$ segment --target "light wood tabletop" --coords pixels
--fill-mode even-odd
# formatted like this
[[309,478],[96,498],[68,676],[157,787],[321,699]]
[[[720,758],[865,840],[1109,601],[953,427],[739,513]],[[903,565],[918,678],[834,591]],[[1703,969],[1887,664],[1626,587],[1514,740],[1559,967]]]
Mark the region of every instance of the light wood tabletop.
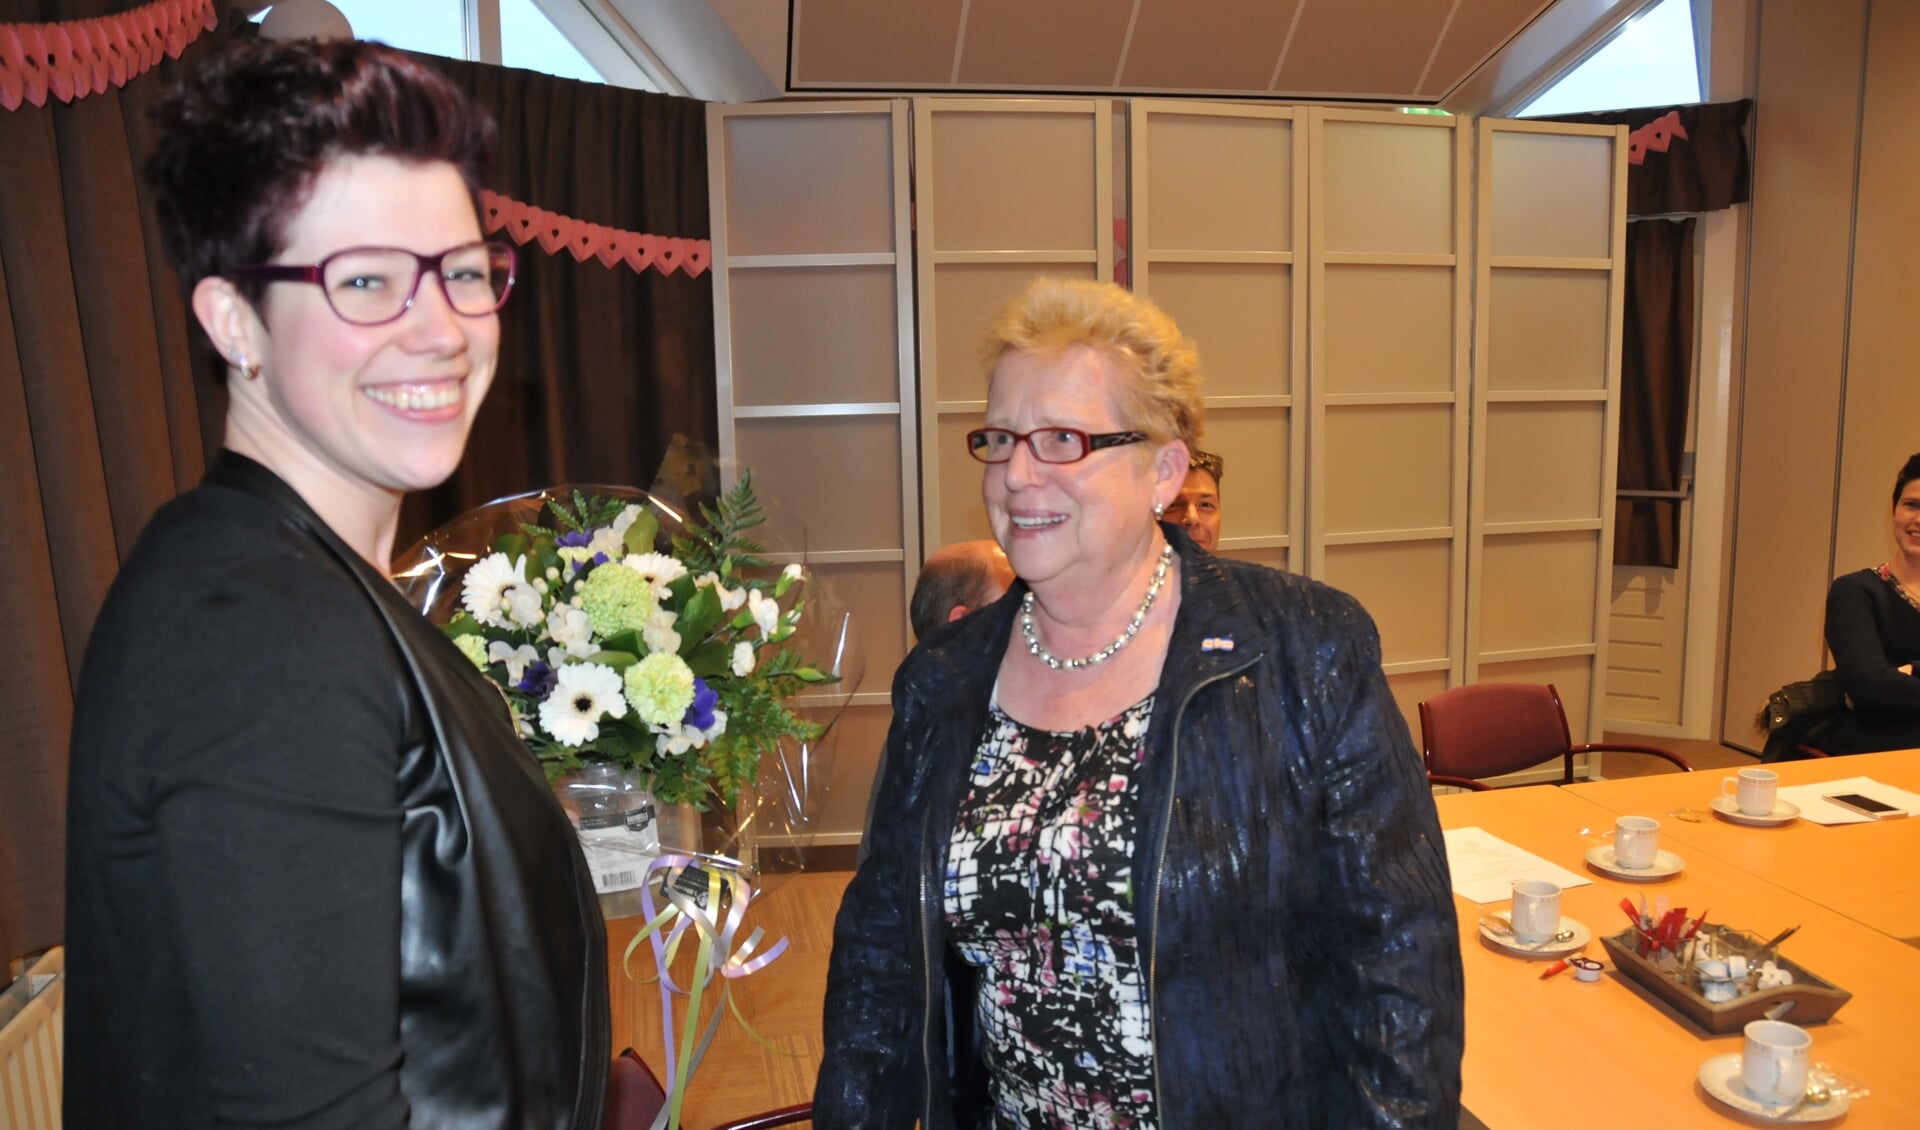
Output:
[[[1574,785],[1564,790],[1619,814],[1645,815],[1661,821],[1661,846],[1689,857],[1711,855],[1892,936],[1920,944],[1920,817],[1826,826],[1800,819],[1776,828],[1735,824],[1710,813],[1709,804],[1720,793],[1725,772],[1664,773]],[[1773,764],[1783,787],[1864,776],[1906,790],[1920,792],[1920,749]]]
[[[1612,811],[1567,789],[1540,786],[1436,797],[1444,828],[1476,827],[1593,881],[1562,892],[1563,912],[1599,934],[1615,934],[1627,924],[1618,901],[1646,892],[1719,922],[1770,936],[1789,925],[1802,927],[1783,949],[1794,961],[1851,991],[1854,997],[1827,1023],[1812,1025],[1814,1059],[1864,1083],[1873,1094],[1855,1102],[1843,1125],[1856,1128],[1920,1126],[1920,1074],[1911,1066],[1920,1041],[1920,951],[1706,852],[1681,850],[1686,870],[1655,885],[1617,881],[1586,869],[1584,855],[1612,825]],[[1701,1065],[1714,1056],[1740,1051],[1740,1035],[1709,1036],[1610,967],[1598,983],[1578,982],[1570,971],[1541,981],[1546,962],[1522,960],[1495,950],[1479,940],[1478,917],[1506,903],[1476,904],[1457,896],[1467,988],[1467,1037],[1463,1100],[1473,1119],[1492,1129],[1549,1127],[1720,1127],[1742,1124],[1744,1117],[1710,1099],[1697,1081]],[[1586,952],[1604,960],[1605,953],[1596,940]]]

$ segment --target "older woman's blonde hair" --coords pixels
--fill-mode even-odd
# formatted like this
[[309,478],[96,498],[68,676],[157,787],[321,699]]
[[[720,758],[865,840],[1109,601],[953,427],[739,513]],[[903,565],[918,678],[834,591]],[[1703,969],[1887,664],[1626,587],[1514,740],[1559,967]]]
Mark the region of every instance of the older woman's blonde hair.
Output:
[[1170,317],[1155,304],[1114,284],[1041,276],[1002,308],[987,330],[981,356],[990,375],[1005,353],[1016,350],[1052,357],[1078,345],[1096,349],[1115,361],[1122,378],[1117,407],[1127,427],[1146,432],[1158,442],[1179,438],[1192,450],[1203,433],[1204,412],[1198,351]]

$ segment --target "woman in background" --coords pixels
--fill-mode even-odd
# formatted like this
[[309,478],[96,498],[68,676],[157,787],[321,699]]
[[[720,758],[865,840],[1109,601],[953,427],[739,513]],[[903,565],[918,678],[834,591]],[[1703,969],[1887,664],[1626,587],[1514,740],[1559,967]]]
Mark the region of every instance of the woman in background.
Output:
[[1920,658],[1920,453],[1907,458],[1894,483],[1891,522],[1895,551],[1889,562],[1838,577],[1831,585],[1826,605],[1825,634],[1839,680],[1851,707],[1805,740],[1830,755],[1920,747],[1920,678],[1914,674]]
[[70,776],[66,1126],[598,1127],[609,1060],[603,925],[575,836],[490,683],[385,580],[402,498],[451,474],[496,369],[500,308],[513,284],[512,249],[482,240],[475,200],[495,127],[447,81],[404,55],[374,44],[252,42],[217,50],[164,96],[149,171],[167,253],[189,289],[196,319],[226,363],[225,444],[199,487],[160,509],[125,562],[95,626],[79,687]]
[[1202,414],[1196,354],[1165,313],[1116,286],[1042,279],[1008,306],[990,330],[987,425],[969,434],[990,523],[1019,579],[1005,598],[921,642],[895,674],[892,723],[861,864],[838,915],[824,1011],[825,1044],[813,1115],[820,1126],[948,1130],[955,1127],[1456,1127],[1463,1034],[1463,978],[1443,841],[1421,766],[1382,672],[1376,630],[1356,601],[1315,581],[1206,554],[1162,515],[1185,481]]

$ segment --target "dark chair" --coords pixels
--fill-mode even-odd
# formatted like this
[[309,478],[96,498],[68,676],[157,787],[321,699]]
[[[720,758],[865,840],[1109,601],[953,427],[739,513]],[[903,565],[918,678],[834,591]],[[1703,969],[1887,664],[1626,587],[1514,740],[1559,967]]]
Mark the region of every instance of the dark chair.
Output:
[[[634,1049],[628,1047],[613,1061],[603,1122],[604,1130],[649,1130],[666,1104],[665,1088]],[[763,1130],[811,1120],[811,1104],[798,1104],[727,1123],[714,1130]]]
[[1557,689],[1550,684],[1482,683],[1452,688],[1419,704],[1425,766],[1431,783],[1474,790],[1492,789],[1483,779],[1520,771],[1557,759],[1562,762],[1562,784],[1573,783],[1575,754],[1605,752],[1644,754],[1661,758],[1690,773],[1693,767],[1677,754],[1657,747],[1603,742],[1574,745]]

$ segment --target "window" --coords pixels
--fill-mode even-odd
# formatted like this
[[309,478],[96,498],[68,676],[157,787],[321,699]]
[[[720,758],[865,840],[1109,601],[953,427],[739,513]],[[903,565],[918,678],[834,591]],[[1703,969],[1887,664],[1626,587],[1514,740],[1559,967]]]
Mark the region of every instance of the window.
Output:
[[[357,38],[380,41],[399,48],[452,58],[491,62],[587,82],[602,83],[607,80],[533,0],[411,0],[403,5],[387,0],[326,0],[346,18]],[[467,30],[470,5],[493,10],[500,30],[499,58],[488,60],[489,47],[470,48]],[[597,34],[607,39],[601,49],[625,55],[591,17],[567,22],[576,34]],[[634,68],[625,71],[626,85],[658,89]],[[253,17],[257,23],[267,17],[270,8]]]
[[1608,43],[1560,78],[1518,113],[1523,117],[1699,102],[1701,93],[1690,0],[1664,0],[1627,23]]

